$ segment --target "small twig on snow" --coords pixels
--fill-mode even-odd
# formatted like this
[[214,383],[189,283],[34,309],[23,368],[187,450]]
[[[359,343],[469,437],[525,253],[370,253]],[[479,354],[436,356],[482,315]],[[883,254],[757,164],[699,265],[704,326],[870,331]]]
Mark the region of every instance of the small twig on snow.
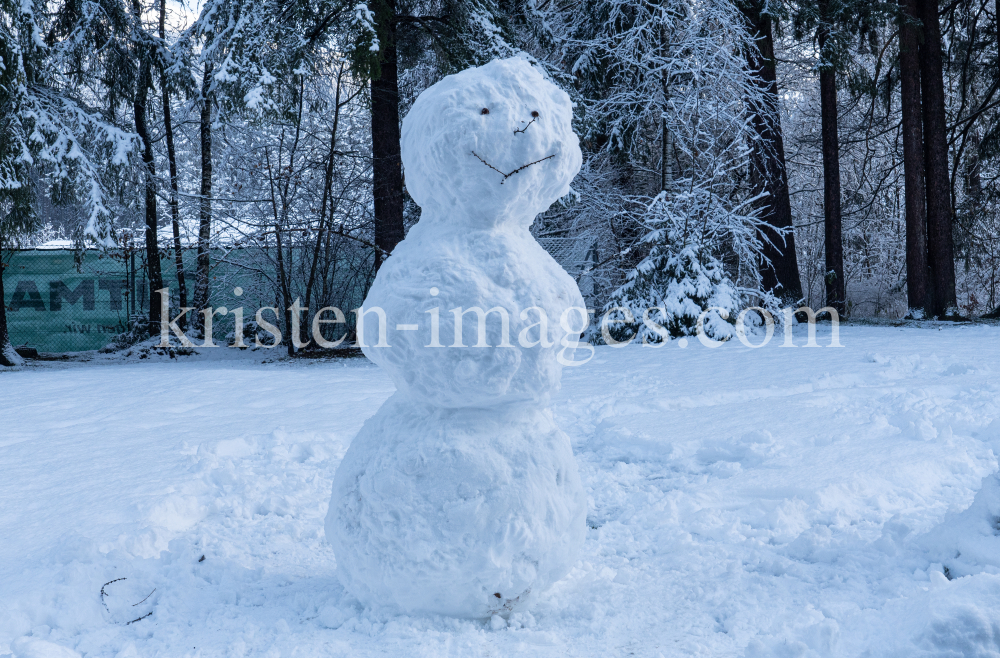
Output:
[[[127,580],[126,576],[106,582],[101,588],[100,595],[102,604],[110,615],[111,612],[106,603],[105,598],[110,595],[105,590],[106,586],[116,582]],[[124,625],[128,625],[144,619],[152,615],[154,611],[150,611],[144,615],[125,623]],[[156,590],[155,586],[154,588],[143,600],[131,605],[134,607],[139,605],[149,599]]]

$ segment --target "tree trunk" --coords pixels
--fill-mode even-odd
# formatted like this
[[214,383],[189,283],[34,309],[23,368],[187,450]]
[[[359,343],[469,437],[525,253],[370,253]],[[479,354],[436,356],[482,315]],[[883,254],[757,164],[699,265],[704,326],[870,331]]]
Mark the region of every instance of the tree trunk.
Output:
[[903,156],[905,188],[906,255],[908,307],[912,311],[927,312],[929,308],[927,273],[927,237],[921,103],[919,51],[919,36],[917,0],[898,0],[901,12],[900,25],[900,70]]
[[[278,245],[278,268],[282,277],[281,284],[285,297],[285,319],[286,333],[289,338],[287,348],[289,357],[294,356],[297,348],[296,341],[304,345],[308,341],[305,323],[299,323],[299,333],[293,331],[291,304],[291,280],[294,270],[293,240],[289,241],[285,256],[288,264],[286,272],[282,258],[280,226],[276,222],[276,241]],[[294,138],[289,153],[287,170],[281,169],[280,147],[278,162],[279,179],[283,184],[279,185],[281,192],[281,200],[280,225],[288,228],[291,203],[290,187],[294,177],[293,168],[302,131],[302,120],[304,104],[304,76],[299,75],[299,88]],[[296,312],[294,320],[297,324],[300,318]]]
[[292,322],[292,316],[291,307],[292,303],[288,278],[285,267],[281,234],[281,226],[277,222],[274,226],[276,239],[276,245],[277,267],[279,282],[279,286],[283,302],[283,312],[285,331],[285,335],[287,340],[286,349],[289,357],[295,356],[295,349],[293,341]]
[[930,274],[930,315],[943,316],[956,306],[956,297],[947,135],[942,62],[942,43],[937,0],[917,0],[924,29],[924,38],[919,57],[920,63],[923,104],[924,161],[926,192],[928,259]]
[[324,239],[328,203],[330,207],[331,227],[333,222],[334,203],[332,197],[332,186],[341,103],[341,82],[344,68],[341,64],[337,77],[334,104],[334,111],[333,124],[331,130],[329,151],[324,176],[324,184],[319,222],[309,275],[306,287],[305,307],[309,308],[311,301],[313,288],[315,283],[321,249]]
[[[187,296],[180,229],[178,194],[178,179],[176,157],[166,72],[161,70],[161,86],[163,109],[163,118],[168,159],[170,180],[170,197],[169,201],[174,245],[176,275],[180,306],[187,307]],[[160,39],[165,39],[165,0],[160,0],[158,31]],[[187,315],[181,317],[178,323],[182,330],[187,326]]]
[[380,266],[386,257],[404,237],[403,208],[403,185],[400,143],[398,71],[395,31],[396,0],[385,0],[387,16],[391,17],[389,29],[383,31],[389,38],[382,42],[380,63],[381,71],[379,77],[371,82],[372,123],[375,241],[378,251],[376,255],[376,267]]
[[[838,122],[836,72],[828,58],[825,47],[827,26],[821,25],[819,29],[819,44],[821,56],[820,83],[822,150],[824,177],[825,262],[826,305],[835,308],[841,316],[846,315],[846,302],[843,257]],[[824,21],[828,15],[827,2],[821,1],[820,13]]]
[[[293,339],[291,314],[290,307],[292,303],[289,282],[286,272],[282,239],[282,226],[287,218],[287,188],[284,193],[281,212],[278,208],[278,195],[280,191],[280,182],[276,185],[276,178],[280,181],[282,169],[281,164],[281,147],[278,151],[278,161],[273,166],[270,157],[270,152],[268,148],[263,149],[268,174],[270,193],[270,199],[274,221],[273,225],[276,245],[276,266],[279,288],[278,293],[282,296],[280,301],[276,299],[277,309],[284,309],[281,313],[276,310],[277,319],[284,318],[284,332],[283,337],[289,341],[286,346],[288,355],[293,357],[295,353]],[[289,174],[294,155],[289,160]],[[292,271],[290,266],[287,271]]]
[[[670,82],[666,68],[661,74],[661,89],[662,97],[661,120],[661,152],[660,175],[660,192],[666,192],[673,181],[673,173],[670,160],[672,155],[671,135],[668,129],[667,117],[669,108]],[[659,57],[664,57],[667,42],[666,25],[660,25],[660,48]]]
[[6,311],[6,299],[4,290],[3,279],[4,269],[2,248],[0,251],[0,366],[12,367],[23,364],[23,360],[16,352],[9,339]]
[[673,145],[667,123],[666,114],[666,108],[664,108],[661,120],[661,151],[660,192],[666,192],[673,182],[673,173],[670,160],[673,149]]
[[151,59],[143,52],[140,64],[140,74],[134,97],[133,105],[135,126],[142,143],[142,157],[144,173],[145,207],[145,231],[147,270],[149,285],[149,321],[148,330],[150,335],[158,335],[160,328],[160,304],[159,295],[154,291],[163,288],[157,234],[156,187],[155,166],[152,142],[148,131],[147,118],[148,93],[151,83]]
[[[212,65],[206,62],[203,77],[201,96],[200,131],[201,153],[201,176],[199,224],[194,302],[195,314],[209,306],[210,300],[210,253],[211,219],[212,167],[211,101],[209,97],[211,81]],[[199,314],[202,331],[204,336],[204,316]]]
[[763,254],[771,264],[763,266],[760,273],[763,287],[790,302],[798,302],[803,296],[796,254],[781,125],[778,110],[778,97],[771,17],[762,14],[763,3],[759,0],[751,0],[742,7],[751,32],[756,36],[759,53],[751,52],[746,53],[748,67],[765,100],[766,106],[753,113],[751,124],[758,140],[753,146],[751,158],[751,178],[754,194],[767,194],[757,203],[762,218],[767,225],[762,234]]

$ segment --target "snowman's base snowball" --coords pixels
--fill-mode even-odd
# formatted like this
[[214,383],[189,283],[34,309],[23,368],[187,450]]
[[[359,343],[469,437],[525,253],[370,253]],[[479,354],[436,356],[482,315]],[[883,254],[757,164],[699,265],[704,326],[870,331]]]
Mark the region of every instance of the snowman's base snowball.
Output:
[[555,424],[548,409],[520,405],[478,409],[430,409],[396,394],[367,422],[352,443],[335,476],[332,499],[326,521],[326,533],[335,550],[340,580],[362,603],[409,613],[428,613],[471,618],[485,618],[523,608],[527,600],[565,575],[574,563],[585,534],[586,501],[568,438]]

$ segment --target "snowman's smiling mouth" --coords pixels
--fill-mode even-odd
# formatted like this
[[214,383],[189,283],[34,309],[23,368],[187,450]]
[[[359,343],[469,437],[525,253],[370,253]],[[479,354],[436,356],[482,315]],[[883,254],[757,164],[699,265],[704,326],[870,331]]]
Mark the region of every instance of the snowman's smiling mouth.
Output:
[[508,173],[506,173],[492,165],[487,161],[472,150],[472,154],[485,165],[503,176],[503,178],[500,183],[502,185],[508,178],[533,165],[555,157],[556,153],[532,162],[528,163],[517,168]]

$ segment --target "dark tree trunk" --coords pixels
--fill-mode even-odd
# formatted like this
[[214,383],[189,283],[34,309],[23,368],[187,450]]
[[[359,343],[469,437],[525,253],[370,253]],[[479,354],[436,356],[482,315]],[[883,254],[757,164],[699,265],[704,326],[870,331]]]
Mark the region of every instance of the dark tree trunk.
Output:
[[286,348],[288,356],[292,357],[296,354],[293,342],[292,323],[292,316],[291,307],[292,303],[289,284],[285,267],[281,227],[279,223],[275,223],[277,270],[278,274],[280,292],[283,300],[283,315],[284,319],[285,335],[287,342]]
[[[822,148],[824,179],[825,261],[826,305],[835,308],[842,316],[846,314],[846,301],[843,258],[841,200],[836,72],[829,62],[825,49],[827,27],[822,25],[819,29],[819,43],[821,55],[820,85]],[[820,3],[820,16],[828,16],[826,1]]]
[[900,71],[903,151],[905,190],[906,254],[908,308],[914,310],[929,311],[927,272],[927,237],[921,103],[919,48],[919,34],[917,0],[898,0],[901,12],[900,23]]
[[396,14],[396,0],[384,0],[389,23],[389,29],[383,31],[390,37],[381,43],[380,74],[371,84],[374,201],[375,243],[378,250],[376,263],[377,267],[404,237],[403,208],[403,183],[400,150],[399,101],[397,54],[395,40],[395,25],[392,21]]
[[918,0],[924,35],[923,45],[920,49],[920,65],[923,106],[924,165],[925,173],[927,221],[928,261],[930,273],[930,315],[942,316],[956,305],[955,277],[947,135],[942,60],[942,41],[936,0]]
[[142,143],[142,157],[144,173],[145,207],[145,232],[147,271],[149,285],[149,335],[157,335],[160,330],[160,304],[159,295],[155,291],[163,288],[157,237],[157,220],[155,166],[152,142],[148,129],[147,118],[148,93],[151,83],[151,60],[143,53],[140,65],[140,75],[134,97],[133,105],[135,126]]
[[[0,250],[0,359],[2,359],[4,349],[9,342],[9,337],[6,314],[6,300],[3,287],[3,281],[4,267],[2,250]],[[2,365],[11,365],[4,362]]]
[[[203,77],[201,94],[200,132],[201,154],[201,178],[198,243],[197,248],[196,278],[194,296],[194,312],[198,313],[209,306],[210,286],[211,197],[212,191],[212,142],[211,123],[212,117],[210,93],[212,65],[206,62]],[[199,314],[201,329],[204,334],[204,316]]]
[[[284,331],[283,338],[289,341],[286,347],[289,356],[294,356],[295,352],[293,341],[291,314],[290,307],[292,303],[289,281],[286,273],[285,256],[282,239],[282,226],[287,218],[287,189],[282,193],[280,189],[281,165],[281,148],[278,149],[278,163],[271,162],[269,149],[265,148],[264,153],[269,180],[270,198],[274,222],[273,224],[276,246],[276,266],[279,288],[277,292],[281,297],[280,301],[276,296],[276,308],[284,311],[276,310],[279,321],[282,316],[284,320]],[[279,194],[282,194],[282,207],[279,212]],[[293,162],[294,154],[293,148],[289,163]],[[292,271],[290,266],[287,271]]]
[[[671,164],[672,151],[671,136],[668,130],[667,118],[669,109],[670,83],[668,73],[665,69],[661,74],[661,90],[662,94],[661,123],[661,152],[660,175],[660,192],[666,192],[673,181],[673,174]],[[660,49],[659,56],[664,57],[667,41],[666,26],[660,26]]]
[[332,196],[332,186],[341,103],[341,82],[343,71],[342,65],[337,76],[334,104],[334,111],[333,124],[331,130],[329,151],[324,176],[324,184],[319,222],[309,275],[306,288],[305,307],[309,309],[318,268],[319,258],[324,239],[328,204],[330,206],[331,226],[334,202]]
[[[180,225],[178,195],[178,179],[175,147],[171,116],[167,79],[165,72],[161,70],[161,87],[163,107],[163,117],[168,159],[170,180],[170,197],[169,201],[174,245],[176,275],[180,306],[187,307],[187,295],[180,230]],[[160,39],[165,39],[165,0],[159,0],[160,5],[158,30]],[[187,326],[187,315],[181,317],[178,323],[182,330]]]
[[[748,67],[765,98],[766,106],[753,113],[752,124],[758,142],[752,146],[751,175],[754,193],[767,195],[757,203],[762,217],[768,226],[763,233],[764,255],[772,265],[762,267],[761,274],[763,287],[790,302],[798,302],[803,296],[797,262],[780,118],[778,111],[778,94],[771,18],[761,14],[763,3],[759,0],[749,0],[742,7],[751,33],[756,35],[759,53],[750,52],[746,54]],[[788,231],[782,237],[781,230]]]
[[[289,357],[294,356],[297,348],[295,344],[297,339],[304,346],[307,341],[301,340],[307,332],[304,323],[300,323],[298,335],[293,329],[293,318],[291,294],[291,278],[294,266],[294,255],[291,240],[284,255],[288,263],[286,271],[282,255],[281,226],[289,226],[288,219],[291,202],[289,191],[293,177],[292,172],[301,133],[304,99],[304,76],[299,75],[298,107],[294,140],[289,151],[288,168],[282,172],[279,148],[278,168],[281,192],[281,204],[280,221],[275,226],[280,282],[284,297],[286,333],[288,337],[287,350]],[[294,319],[297,324],[300,319],[296,311]]]

